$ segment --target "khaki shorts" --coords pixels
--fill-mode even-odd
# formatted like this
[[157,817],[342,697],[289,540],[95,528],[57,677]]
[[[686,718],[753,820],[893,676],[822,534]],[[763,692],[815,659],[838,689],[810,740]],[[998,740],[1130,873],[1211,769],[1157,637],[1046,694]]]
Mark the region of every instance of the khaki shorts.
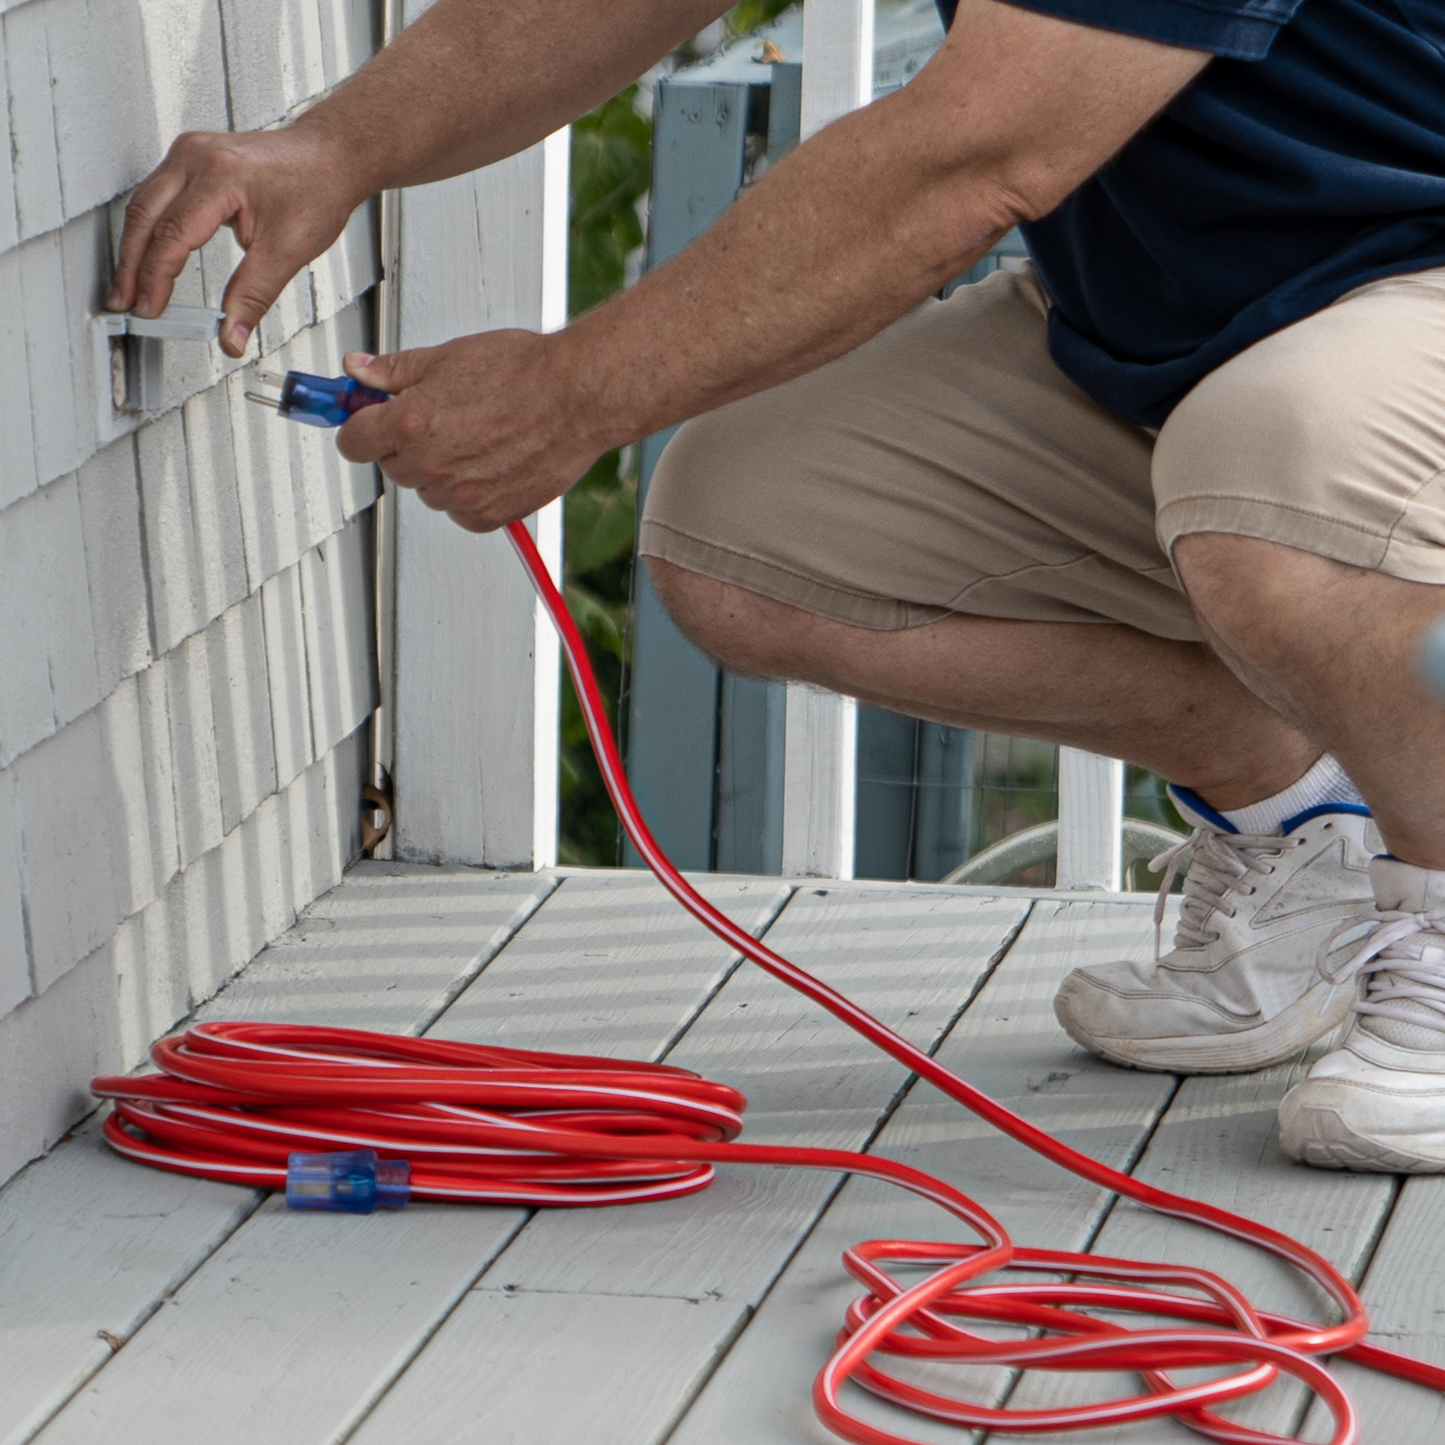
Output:
[[957,612],[1030,620],[1124,623],[1167,638],[1194,640],[1200,636],[1169,559],[1175,538],[1199,530],[1251,535],[1412,581],[1445,582],[1445,269],[1375,281],[1250,348],[1205,378],[1178,406],[1158,435],[1119,419],[1091,400],[1052,363],[1046,345],[1047,302],[1028,270],[995,274],[941,302],[931,301],[852,353],[806,376],[689,422],[666,449],[647,491],[640,551],[833,619],[873,629],[909,628]]

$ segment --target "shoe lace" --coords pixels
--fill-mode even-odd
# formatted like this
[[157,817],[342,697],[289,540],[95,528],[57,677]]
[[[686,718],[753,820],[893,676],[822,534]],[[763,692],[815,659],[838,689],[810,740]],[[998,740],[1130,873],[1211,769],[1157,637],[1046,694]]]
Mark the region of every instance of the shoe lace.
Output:
[[[1428,910],[1419,912],[1391,911],[1359,915],[1342,920],[1320,945],[1317,962],[1320,974],[1333,985],[1321,1011],[1325,1011],[1338,990],[1363,975],[1367,981],[1362,996],[1353,1003],[1356,1013],[1393,1018],[1403,1023],[1433,1027],[1445,1033],[1445,910]],[[1340,934],[1364,924],[1376,925],[1360,948],[1344,963],[1331,970],[1326,962],[1330,947]],[[1438,1016],[1438,1021],[1420,1013],[1421,1006]]]
[[1200,825],[1184,840],[1156,856],[1148,865],[1151,872],[1164,872],[1154,908],[1156,962],[1161,957],[1163,920],[1172,886],[1185,862],[1189,862],[1174,941],[1176,948],[1200,948],[1217,941],[1219,934],[1208,927],[1216,911],[1232,919],[1237,911],[1237,896],[1253,892],[1253,884],[1246,885],[1253,874],[1272,874],[1275,866],[1267,860],[1278,857],[1285,849],[1303,844],[1304,838],[1284,838],[1277,834],[1228,834]]

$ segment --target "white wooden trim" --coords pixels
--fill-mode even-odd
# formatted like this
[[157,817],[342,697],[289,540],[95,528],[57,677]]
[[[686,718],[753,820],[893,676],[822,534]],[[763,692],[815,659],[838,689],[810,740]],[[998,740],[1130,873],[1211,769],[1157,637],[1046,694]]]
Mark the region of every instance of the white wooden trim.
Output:
[[549,332],[561,329],[567,321],[567,269],[570,198],[570,127],[565,127],[546,138],[543,144],[542,287],[540,329]]
[[1121,760],[1106,758],[1076,748],[1059,748],[1059,823],[1056,886],[1061,889],[1086,889],[1116,892],[1122,888],[1122,824],[1124,765]]
[[801,134],[804,139],[845,113],[872,100],[873,73],[874,0],[805,0],[803,26],[803,62]]
[[[558,651],[551,627],[503,536],[474,537],[405,493],[398,498],[396,537],[395,855],[413,861],[457,861],[496,867],[545,868],[556,858]],[[466,176],[407,191],[401,196],[397,307],[400,346],[407,349],[497,327],[553,328],[565,319],[567,135],[563,132],[517,156]],[[531,522],[549,568],[561,571],[561,510],[555,502]]]
[[[799,685],[789,685],[786,709],[782,867],[783,875],[852,878],[856,801],[856,701]],[[807,137],[837,117],[868,102],[872,95],[874,0],[805,0],[803,25],[802,136]]]
[[783,829],[781,872],[783,876],[849,879],[853,875],[856,810],[857,705],[853,699],[799,684],[788,685],[785,722]]

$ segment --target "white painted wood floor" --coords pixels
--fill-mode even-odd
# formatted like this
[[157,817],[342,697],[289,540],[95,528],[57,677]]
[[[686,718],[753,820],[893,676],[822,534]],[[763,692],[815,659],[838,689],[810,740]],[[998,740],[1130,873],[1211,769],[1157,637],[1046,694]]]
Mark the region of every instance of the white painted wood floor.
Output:
[[[838,1264],[846,1244],[878,1235],[928,1237],[949,1226],[919,1200],[872,1183],[809,1173],[728,1169],[704,1195],[668,1203],[576,1212],[416,1205],[395,1216],[298,1215],[251,1191],[151,1172],[106,1153],[94,1119],[0,1192],[0,1445],[340,1445],[653,1445],[823,1445],[808,1393],[853,1288]],[[1264,1305],[1318,1309],[1303,1287],[1249,1250],[1111,1201],[979,1124],[712,939],[640,873],[497,875],[471,870],[363,864],[197,1015],[331,1023],[673,1061],[741,1087],[750,1098],[745,1139],[875,1149],[944,1175],[1000,1214],[1017,1241],[1198,1262],[1223,1270]],[[1153,946],[1149,899],[872,884],[808,884],[710,877],[703,891],[737,919],[1029,1118],[1106,1161],[1265,1219],[1311,1242],[1362,1283],[1378,1337],[1445,1361],[1445,1182],[1336,1175],[1291,1166],[1274,1142],[1274,1104],[1297,1070],[1188,1082],[1110,1068],[1073,1047],[1052,1019],[1051,994],[1069,967]],[[1344,1367],[1373,1441],[1445,1445],[1442,1399]],[[976,1381],[985,1394],[1021,1403],[1132,1383],[994,1374]],[[1323,1439],[1299,1392],[1282,1386],[1244,1411],[1250,1421]],[[1168,1421],[1096,1438],[1168,1443],[1187,1436]],[[966,1438],[927,1424],[910,1427],[927,1441]]]

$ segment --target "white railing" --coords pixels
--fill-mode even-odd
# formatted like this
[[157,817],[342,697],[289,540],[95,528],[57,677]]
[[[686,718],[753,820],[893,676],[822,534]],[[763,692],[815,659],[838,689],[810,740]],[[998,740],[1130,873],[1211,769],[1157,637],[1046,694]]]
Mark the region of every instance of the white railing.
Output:
[[[788,688],[783,827],[783,875],[851,878],[853,868],[856,780],[856,704],[850,699],[794,685]],[[1059,889],[1121,889],[1123,763],[1071,748],[1062,748],[1059,760],[1059,837],[1056,876]],[[803,38],[802,133],[804,138],[839,116],[871,100],[873,88],[874,0],[805,0]]]
[[[404,491],[395,502],[395,615],[380,625],[394,629],[393,773],[396,809],[393,848],[399,858],[523,868],[548,867],[556,858],[559,654],[552,628],[501,533],[475,537]],[[565,322],[568,135],[563,131],[516,157],[474,173],[401,193],[396,294],[398,345],[407,349],[497,327],[555,328]],[[561,501],[542,509],[534,522],[538,543],[554,573],[561,572]]]

